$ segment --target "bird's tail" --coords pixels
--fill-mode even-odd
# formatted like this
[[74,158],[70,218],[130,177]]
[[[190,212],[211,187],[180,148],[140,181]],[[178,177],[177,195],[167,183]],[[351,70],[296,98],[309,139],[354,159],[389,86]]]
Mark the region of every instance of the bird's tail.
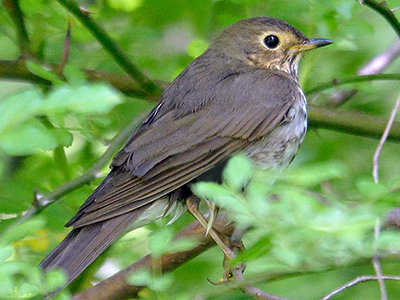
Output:
[[166,215],[172,214],[171,222],[177,219],[184,209],[180,202],[176,201],[171,204],[170,199],[166,197],[155,201],[154,202],[119,216],[114,217],[107,220],[73,229],[65,238],[40,264],[43,270],[47,272],[52,269],[59,268],[65,272],[67,279],[66,286],[71,282],[82,272],[103,252],[121,235],[129,228],[131,230],[141,227]]
[[67,285],[71,282],[82,272],[124,232],[131,224],[138,215],[135,211],[104,221],[79,228],[73,229],[66,237],[40,264],[45,272],[55,268],[59,268],[63,270],[67,277]]

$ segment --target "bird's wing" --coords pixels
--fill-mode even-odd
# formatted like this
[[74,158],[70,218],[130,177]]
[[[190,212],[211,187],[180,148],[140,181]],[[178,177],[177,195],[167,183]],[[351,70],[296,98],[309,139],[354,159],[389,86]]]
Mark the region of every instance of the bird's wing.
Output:
[[[149,203],[175,190],[210,169],[230,155],[245,148],[249,143],[265,136],[281,122],[296,97],[300,97],[297,83],[279,74],[270,73],[260,70],[258,74],[253,74],[256,70],[252,73],[238,74],[227,77],[216,84],[212,101],[204,101],[189,113],[184,112],[182,107],[174,106],[158,115],[160,109],[156,108],[151,117],[152,121],[144,125],[133,135],[128,143],[118,154],[113,162],[113,170],[109,175],[82,206],[77,214],[67,225],[78,227],[102,221],[129,212]],[[186,101],[192,101],[188,92]]]

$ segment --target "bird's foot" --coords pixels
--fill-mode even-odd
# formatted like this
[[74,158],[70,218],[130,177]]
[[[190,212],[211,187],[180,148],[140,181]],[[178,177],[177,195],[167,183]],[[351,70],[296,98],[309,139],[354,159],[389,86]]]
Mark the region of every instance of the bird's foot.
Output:
[[189,197],[186,201],[186,204],[189,211],[194,217],[206,230],[211,237],[224,253],[225,257],[229,259],[233,259],[235,256],[234,252],[231,250],[226,241],[225,242],[218,233],[216,229],[212,226],[214,224],[211,224],[210,229],[209,227],[209,223],[200,212],[198,208],[199,208],[199,203],[198,198],[193,197]]
[[234,274],[243,273],[246,267],[246,263],[240,262],[232,266],[232,262],[239,252],[243,251],[244,247],[241,238],[245,231],[236,229],[229,240],[222,238],[214,227],[215,220],[218,213],[218,208],[212,203],[206,200],[206,202],[211,212],[208,222],[199,210],[199,199],[195,197],[189,197],[186,201],[186,203],[188,210],[194,217],[206,230],[206,236],[208,233],[211,237],[224,253],[224,257],[223,266],[225,271],[221,279],[217,282],[213,282],[209,280],[209,282],[215,285],[224,284],[235,280]]

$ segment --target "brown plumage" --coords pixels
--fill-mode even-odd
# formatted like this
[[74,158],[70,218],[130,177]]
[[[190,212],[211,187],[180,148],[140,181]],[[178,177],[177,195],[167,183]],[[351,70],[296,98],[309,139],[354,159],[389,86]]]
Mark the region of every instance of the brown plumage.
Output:
[[179,214],[184,199],[188,194],[188,184],[197,179],[206,178],[209,172],[221,172],[216,167],[234,153],[243,152],[264,168],[280,169],[286,167],[294,156],[306,132],[306,103],[304,95],[298,84],[297,65],[302,51],[329,44],[329,40],[318,39],[310,40],[293,27],[280,20],[269,18],[252,18],[236,23],[224,31],[210,46],[208,50],[189,65],[164,92],[158,105],[134,133],[124,147],[113,159],[111,172],[81,207],[75,217],[66,224],[74,229],[41,263],[45,271],[59,266],[67,272],[69,282],[75,278],[99,255],[130,226],[136,228],[163,216],[167,213]]

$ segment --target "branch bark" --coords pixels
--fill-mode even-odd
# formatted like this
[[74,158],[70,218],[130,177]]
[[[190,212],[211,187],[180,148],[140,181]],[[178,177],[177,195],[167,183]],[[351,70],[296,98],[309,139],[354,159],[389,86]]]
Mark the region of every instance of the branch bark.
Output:
[[[382,133],[385,129],[387,122],[385,119],[364,114],[356,112],[344,111],[334,109],[330,109],[312,105],[309,105],[308,116],[310,127],[327,129],[355,135],[368,137],[378,139],[381,137]],[[391,128],[391,130],[388,136],[388,140],[400,142],[400,122],[394,122]]]

